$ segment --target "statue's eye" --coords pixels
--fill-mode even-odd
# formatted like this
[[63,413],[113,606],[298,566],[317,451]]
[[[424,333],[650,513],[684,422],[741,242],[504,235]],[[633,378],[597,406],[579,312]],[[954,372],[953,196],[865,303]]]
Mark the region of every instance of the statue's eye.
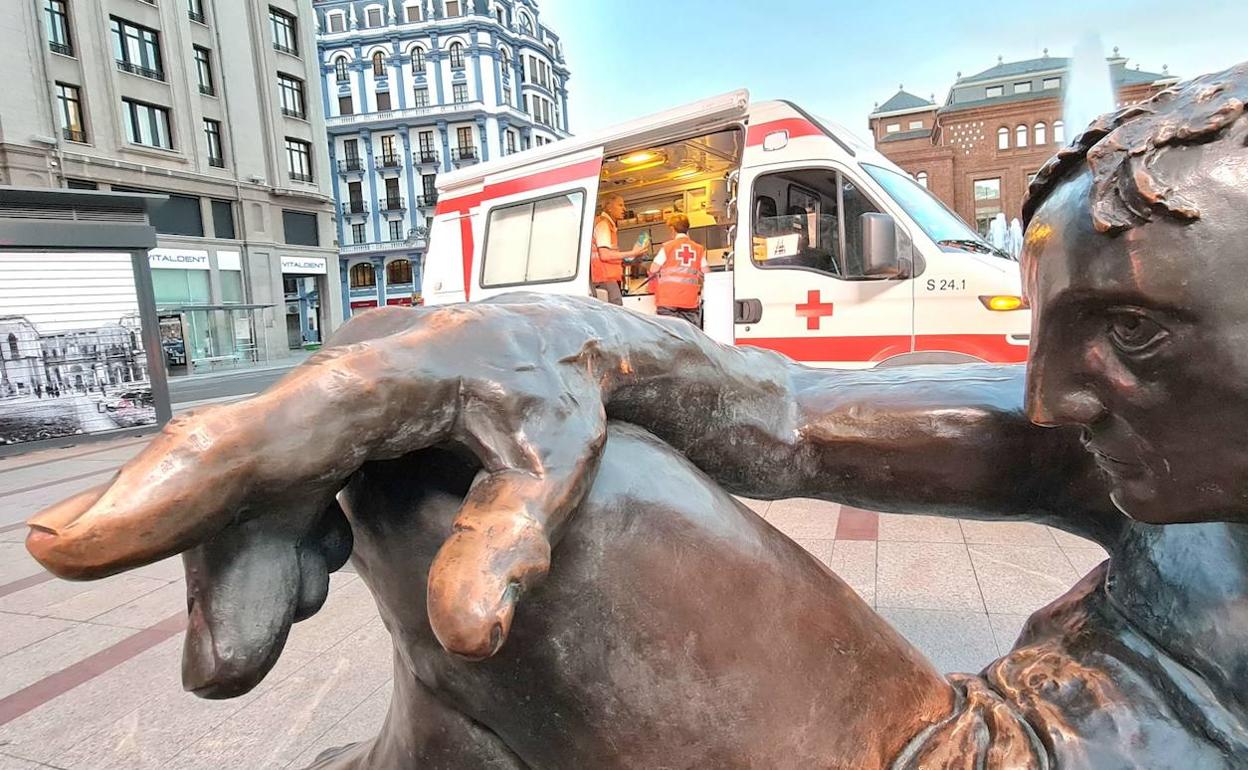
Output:
[[1167,338],[1170,332],[1143,312],[1135,309],[1124,309],[1112,312],[1109,322],[1109,335],[1114,345],[1125,354],[1140,354],[1150,350]]

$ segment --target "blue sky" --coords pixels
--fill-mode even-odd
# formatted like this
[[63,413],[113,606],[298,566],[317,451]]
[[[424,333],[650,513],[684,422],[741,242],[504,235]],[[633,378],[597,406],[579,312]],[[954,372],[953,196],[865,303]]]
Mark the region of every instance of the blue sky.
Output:
[[1248,0],[1052,0],[1043,3],[966,0],[822,0],[539,0],[543,19],[561,35],[571,73],[569,114],[573,132],[586,132],[650,112],[741,87],[749,88],[754,99],[788,98],[865,136],[867,114],[903,83],[908,91],[942,101],[959,70],[968,75],[994,65],[1001,54],[1007,61],[1041,56],[1046,46],[1052,56],[1068,56],[1081,38],[1095,32],[1107,53],[1114,47],[1145,70],[1160,71],[1163,63],[1182,78],[1222,68],[1248,58]]

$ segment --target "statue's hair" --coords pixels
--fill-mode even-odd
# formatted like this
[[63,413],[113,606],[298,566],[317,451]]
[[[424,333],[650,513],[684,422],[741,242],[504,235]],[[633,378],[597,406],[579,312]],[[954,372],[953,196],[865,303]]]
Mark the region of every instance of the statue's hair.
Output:
[[1199,77],[1164,90],[1143,103],[1131,105],[1095,119],[1073,142],[1061,150],[1042,167],[1031,184],[1023,208],[1023,225],[1027,225],[1046,198],[1085,161],[1092,174],[1091,213],[1097,231],[1113,236],[1151,220],[1158,213],[1183,221],[1197,220],[1201,214],[1193,202],[1156,175],[1153,163],[1170,148],[1212,142],[1222,137],[1230,126],[1245,115],[1245,104],[1248,100],[1248,61],[1223,71]]

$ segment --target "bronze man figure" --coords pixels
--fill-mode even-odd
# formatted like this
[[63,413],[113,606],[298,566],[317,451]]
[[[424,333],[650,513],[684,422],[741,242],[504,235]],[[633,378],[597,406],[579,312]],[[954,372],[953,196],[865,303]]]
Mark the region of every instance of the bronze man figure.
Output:
[[[395,696],[381,736],[323,758],[321,767],[670,767],[1227,768],[1248,766],[1248,450],[1248,309],[1238,279],[1248,225],[1248,65],[1238,65],[1100,119],[1044,168],[1032,187],[1023,264],[1034,317],[1029,367],[933,367],[855,372],[809,370],[766,351],[719,347],[689,326],[584,300],[517,295],[467,307],[379,311],[349,323],[330,347],[261,397],[177,420],[110,483],[32,518],[29,550],[61,576],[95,578],[184,551],[191,602],[183,681],[200,695],[225,698],[253,687],[275,662],[291,623],[319,609],[329,575],[351,552],[395,639]],[[831,573],[720,490],[760,497],[814,496],[880,510],[1044,522],[1101,542],[1112,558],[1031,619],[1013,650],[979,674],[942,677]]]

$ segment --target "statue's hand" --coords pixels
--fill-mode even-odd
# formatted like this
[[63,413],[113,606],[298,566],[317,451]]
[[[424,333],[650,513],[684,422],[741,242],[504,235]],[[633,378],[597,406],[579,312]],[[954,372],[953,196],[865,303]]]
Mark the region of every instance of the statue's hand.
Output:
[[[491,656],[505,640],[519,595],[547,573],[553,534],[579,502],[592,477],[606,433],[601,390],[590,365],[549,352],[540,306],[521,304],[371,312],[344,327],[332,344],[264,393],[248,401],[206,409],[174,420],[108,484],[49,508],[30,519],[29,551],[47,568],[62,577],[84,579],[101,577],[192,549],[252,521],[263,521],[267,538],[290,543],[292,551],[312,539],[348,478],[367,461],[393,458],[434,445],[459,445],[475,454],[484,470],[464,501],[454,527],[431,568],[428,603],[432,628],[447,650],[476,659]],[[581,333],[594,338],[570,310],[559,330],[562,343]]]

